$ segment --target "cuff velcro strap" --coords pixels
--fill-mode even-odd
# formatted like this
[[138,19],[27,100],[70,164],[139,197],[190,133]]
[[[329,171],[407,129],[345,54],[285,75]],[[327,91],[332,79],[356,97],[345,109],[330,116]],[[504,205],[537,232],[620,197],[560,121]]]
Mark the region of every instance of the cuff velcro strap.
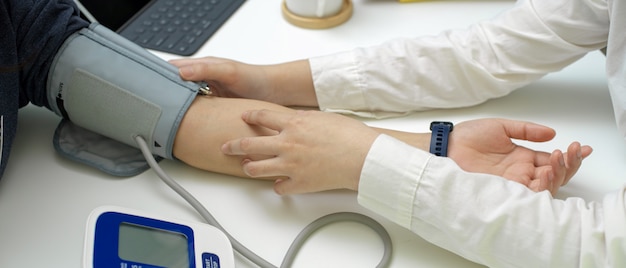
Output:
[[[141,151],[138,149],[75,125],[69,120],[63,119],[57,128],[54,135],[53,144],[56,151],[61,155],[79,163],[87,164],[111,175],[125,177],[134,176],[139,174],[150,168]],[[155,156],[156,161],[162,160],[163,158]]]

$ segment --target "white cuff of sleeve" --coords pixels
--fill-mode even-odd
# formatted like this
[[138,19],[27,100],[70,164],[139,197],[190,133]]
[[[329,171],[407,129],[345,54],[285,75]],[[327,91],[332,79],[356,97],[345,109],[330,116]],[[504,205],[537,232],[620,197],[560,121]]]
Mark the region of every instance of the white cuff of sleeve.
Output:
[[373,144],[366,158],[360,177],[358,199],[359,204],[393,221],[406,228],[410,229],[415,197],[423,172],[429,160],[433,157],[430,153],[420,150],[394,138],[383,134],[378,137]]

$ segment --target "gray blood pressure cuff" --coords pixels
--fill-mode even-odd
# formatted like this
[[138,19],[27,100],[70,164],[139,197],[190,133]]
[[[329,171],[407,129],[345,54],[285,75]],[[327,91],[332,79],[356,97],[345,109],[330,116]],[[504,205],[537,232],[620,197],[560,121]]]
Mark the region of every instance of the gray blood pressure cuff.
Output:
[[48,99],[51,109],[64,118],[55,133],[54,142],[55,148],[59,153],[72,159],[98,168],[110,174],[121,176],[130,176],[135,175],[149,168],[142,155],[134,138],[139,135],[147,142],[153,154],[163,158],[173,159],[172,148],[180,122],[202,85],[181,80],[175,67],[142,48],[98,24],[92,24],[89,28],[85,28],[69,37],[58,51],[50,69],[47,84]]

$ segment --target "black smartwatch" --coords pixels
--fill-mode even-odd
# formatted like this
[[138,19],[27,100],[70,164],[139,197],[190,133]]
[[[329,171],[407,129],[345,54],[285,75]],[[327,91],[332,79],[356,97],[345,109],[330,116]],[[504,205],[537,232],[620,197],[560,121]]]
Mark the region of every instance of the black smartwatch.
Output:
[[430,153],[439,156],[446,157],[447,155],[449,134],[453,131],[453,123],[444,121],[433,121],[430,125],[430,129],[432,132],[430,147]]

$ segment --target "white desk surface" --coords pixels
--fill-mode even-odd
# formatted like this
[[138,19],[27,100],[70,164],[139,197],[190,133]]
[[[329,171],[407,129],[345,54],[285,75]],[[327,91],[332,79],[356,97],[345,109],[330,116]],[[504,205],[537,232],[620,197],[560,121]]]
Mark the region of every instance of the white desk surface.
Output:
[[[81,267],[86,219],[91,210],[102,205],[116,205],[163,214],[182,219],[202,221],[195,211],[156,177],[151,170],[132,178],[116,178],[60,157],[53,151],[51,139],[59,118],[43,108],[29,106],[20,111],[19,128],[8,168],[0,182],[0,267]],[[537,82],[508,96],[469,108],[423,112],[403,117],[376,121],[366,119],[367,124],[410,131],[427,131],[430,120],[450,120],[455,122],[482,117],[502,117],[533,121],[554,127],[558,133],[555,140],[534,148],[565,148],[570,141],[577,140],[594,147],[595,151],[568,186],[563,187],[557,198],[580,196],[590,201],[599,200],[603,194],[618,188],[626,181],[626,147],[616,128],[604,74],[604,58],[596,52],[558,73],[552,74]],[[513,5],[513,1],[431,1],[401,4],[391,0],[354,0],[354,16],[342,26],[325,30],[308,30],[292,26],[281,18],[280,0],[248,0],[195,57],[210,55],[226,57],[258,64],[279,62],[324,54],[360,46],[372,45],[395,37],[434,34],[443,29],[465,27],[470,23],[488,18]],[[226,176],[197,170],[173,161],[162,161],[162,167],[200,200],[235,237],[267,260],[278,266],[291,242],[305,225],[326,214],[341,211],[359,212],[371,216],[381,222],[391,234],[394,245],[392,267],[481,267],[431,244],[407,230],[359,206],[356,201],[356,193],[348,191],[335,191],[283,197],[273,194],[272,183]],[[372,267],[382,255],[382,245],[377,236],[365,227],[351,223],[339,223],[326,228],[312,237],[297,259],[295,267]],[[252,267],[249,263],[237,257],[237,267]],[[166,59],[176,58],[171,55],[156,53]]]

